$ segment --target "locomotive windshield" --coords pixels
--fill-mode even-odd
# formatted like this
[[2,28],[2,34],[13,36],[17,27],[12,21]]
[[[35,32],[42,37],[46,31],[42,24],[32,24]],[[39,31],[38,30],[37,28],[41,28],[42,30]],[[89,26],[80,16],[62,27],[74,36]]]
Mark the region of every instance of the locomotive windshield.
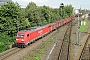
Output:
[[18,37],[24,37],[24,34],[17,34]]

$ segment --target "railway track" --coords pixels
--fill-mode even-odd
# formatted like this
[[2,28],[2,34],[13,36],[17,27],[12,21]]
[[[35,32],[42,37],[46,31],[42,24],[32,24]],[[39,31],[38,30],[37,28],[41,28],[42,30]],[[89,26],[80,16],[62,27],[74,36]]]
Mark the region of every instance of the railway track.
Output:
[[[8,50],[0,54],[0,60],[19,60],[19,59],[22,59],[24,56],[31,52],[29,52],[35,49],[42,44],[40,44],[47,40],[48,38],[57,32],[56,31],[53,31],[51,34],[48,34],[47,36],[44,37],[43,38],[33,43],[33,44],[30,44],[31,45],[26,47],[26,48],[23,49],[22,48],[17,48],[17,47],[13,48],[12,49]],[[21,53],[23,53],[21,54]],[[46,39],[45,39],[46,38]],[[44,39],[44,40],[43,39]],[[22,55],[23,54],[23,55]],[[13,59],[14,58],[14,59]]]
[[9,57],[17,52],[21,50],[21,48],[15,48],[17,47],[13,48],[0,54],[0,60],[4,60],[8,57]]
[[[54,43],[50,50],[48,54],[46,55],[47,57],[48,58],[44,57],[46,58],[41,60],[57,60],[58,58],[58,57],[60,50],[61,46],[65,33],[68,28],[67,24],[66,26],[65,24],[62,28],[58,29],[57,30],[56,39],[55,37]],[[61,30],[64,29],[63,31]],[[49,56],[47,56],[47,55],[48,55]]]
[[71,33],[72,21],[69,25],[69,27],[66,32],[64,37],[60,51],[58,58],[58,60],[69,60],[70,54],[70,39]]
[[82,50],[82,52],[80,56],[79,60],[90,60],[90,35],[88,34],[87,33],[86,40],[86,41]]

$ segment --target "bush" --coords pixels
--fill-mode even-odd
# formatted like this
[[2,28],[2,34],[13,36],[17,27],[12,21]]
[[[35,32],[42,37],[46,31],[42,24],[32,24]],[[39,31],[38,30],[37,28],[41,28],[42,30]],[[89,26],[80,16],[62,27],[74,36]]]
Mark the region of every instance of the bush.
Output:
[[16,36],[11,37],[4,33],[0,33],[0,53],[7,50],[8,48],[9,50],[9,46],[13,41],[14,43],[15,37]]

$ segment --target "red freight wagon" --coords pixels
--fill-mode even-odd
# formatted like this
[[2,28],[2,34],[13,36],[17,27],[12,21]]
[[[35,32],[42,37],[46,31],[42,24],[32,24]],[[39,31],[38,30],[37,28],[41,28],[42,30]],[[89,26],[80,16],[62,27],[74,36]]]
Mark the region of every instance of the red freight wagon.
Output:
[[61,23],[62,26],[64,24],[64,20],[62,20]]
[[24,47],[35,40],[36,39],[43,36],[44,35],[48,33],[49,33],[49,27],[47,26],[37,26],[39,27],[34,27],[29,29],[20,31],[17,33],[16,42],[16,46],[24,46]]
[[67,19],[66,19],[68,23],[69,21],[68,17]]
[[55,28],[59,27],[58,26],[58,22],[55,23]]
[[48,24],[50,31],[56,30],[55,29],[55,23],[52,23]]
[[61,21],[58,22],[59,28],[61,25]]
[[55,22],[57,23],[57,27],[59,27],[60,23],[59,25],[59,21]]
[[59,23],[59,27],[62,25],[62,21],[57,22]]
[[67,22],[67,17],[64,21],[64,24],[68,23]]
[[68,22],[67,23],[71,21],[71,18],[67,18]]

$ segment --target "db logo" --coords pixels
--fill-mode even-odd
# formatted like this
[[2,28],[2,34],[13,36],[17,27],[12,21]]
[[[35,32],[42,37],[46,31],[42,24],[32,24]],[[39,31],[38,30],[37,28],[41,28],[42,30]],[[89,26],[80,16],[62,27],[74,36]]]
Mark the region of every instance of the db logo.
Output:
[[43,30],[38,31],[39,34],[41,35],[43,32]]

